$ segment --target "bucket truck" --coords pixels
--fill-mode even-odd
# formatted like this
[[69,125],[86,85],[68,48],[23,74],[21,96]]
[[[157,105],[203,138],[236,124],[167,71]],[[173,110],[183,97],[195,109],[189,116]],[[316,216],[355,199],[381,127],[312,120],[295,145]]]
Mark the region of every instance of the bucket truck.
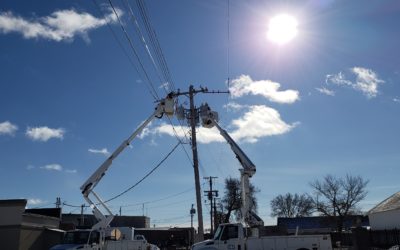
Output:
[[[118,240],[115,236],[120,234],[118,228],[110,228],[109,225],[115,216],[98,194],[94,190],[110,167],[114,159],[116,159],[123,150],[130,145],[133,139],[137,137],[150,122],[156,118],[162,118],[164,114],[170,116],[174,115],[174,102],[173,95],[172,93],[160,101],[151,115],[125,140],[119,146],[100,166],[84,183],[80,188],[84,198],[92,209],[94,215],[98,221],[90,230],[77,230],[65,233],[69,240],[65,244],[56,246],[52,248],[54,250],[61,249],[110,250],[120,250],[124,249],[131,250],[148,249],[154,250],[159,248],[154,245],[150,244],[142,240],[131,239],[125,240]],[[106,240],[112,238],[114,240]],[[76,238],[79,242],[75,242]]]
[[[258,228],[264,225],[263,220],[250,209],[250,197],[249,180],[256,172],[256,167],[252,162],[231,137],[218,123],[218,113],[210,109],[207,103],[200,106],[200,114],[202,122],[202,126],[208,128],[216,127],[221,135],[230,146],[235,155],[242,167],[239,171],[241,176],[240,182],[241,186],[241,223],[230,223],[220,224],[216,231],[212,240],[207,240],[193,245],[191,250],[242,250],[246,249],[251,250],[332,250],[330,235],[305,235],[283,236],[259,236],[258,232]],[[251,234],[247,236],[245,225],[246,224],[251,228]]]

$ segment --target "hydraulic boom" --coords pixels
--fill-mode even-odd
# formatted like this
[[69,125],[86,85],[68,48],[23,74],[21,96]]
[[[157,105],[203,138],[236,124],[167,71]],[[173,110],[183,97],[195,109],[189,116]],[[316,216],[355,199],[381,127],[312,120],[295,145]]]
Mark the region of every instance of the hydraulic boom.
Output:
[[256,214],[251,210],[250,205],[250,189],[249,180],[256,172],[256,167],[253,163],[241,149],[237,144],[225,130],[219,126],[218,121],[218,116],[217,112],[211,110],[206,102],[201,107],[200,113],[202,120],[202,125],[205,127],[210,128],[214,126],[216,127],[222,136],[227,142],[230,146],[236,157],[242,166],[243,168],[239,170],[241,174],[241,195],[242,205],[241,209],[242,217],[242,222],[246,222],[251,227],[263,226],[264,224],[263,220]]
[[[104,202],[93,190],[97,185],[103,177],[111,165],[113,161],[126,147],[130,145],[131,141],[140,134],[145,127],[155,118],[161,118],[165,114],[169,115],[173,115],[174,111],[174,101],[172,95],[168,95],[165,99],[163,99],[159,102],[152,115],[146,120],[125,140],[121,144],[103,163],[87,180],[80,188],[84,198],[88,203],[93,210],[94,215],[98,221],[91,229],[102,231],[110,224],[114,217],[111,211]],[[103,214],[101,208],[107,212],[107,215]],[[90,196],[91,195],[95,198],[94,202]]]

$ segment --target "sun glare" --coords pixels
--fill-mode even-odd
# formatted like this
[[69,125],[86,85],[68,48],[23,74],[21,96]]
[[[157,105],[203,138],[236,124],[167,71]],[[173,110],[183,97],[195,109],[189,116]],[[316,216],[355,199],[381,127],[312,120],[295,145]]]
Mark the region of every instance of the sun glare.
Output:
[[297,20],[294,17],[287,14],[279,14],[281,15],[274,16],[270,21],[268,27],[268,31],[267,36],[269,40],[275,43],[280,44],[285,44],[292,40],[297,34],[298,32],[297,28],[298,24]]

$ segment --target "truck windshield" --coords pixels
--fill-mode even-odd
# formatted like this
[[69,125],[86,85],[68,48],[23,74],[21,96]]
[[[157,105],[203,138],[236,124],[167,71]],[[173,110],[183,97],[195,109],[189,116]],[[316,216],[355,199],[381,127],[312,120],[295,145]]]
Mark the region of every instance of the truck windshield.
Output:
[[222,231],[223,227],[221,226],[219,226],[216,231],[214,235],[214,238],[212,239],[217,240],[220,238],[220,235]]
[[88,243],[88,240],[90,235],[90,231],[78,231],[74,232],[67,232],[64,237],[63,243],[66,244],[84,244]]

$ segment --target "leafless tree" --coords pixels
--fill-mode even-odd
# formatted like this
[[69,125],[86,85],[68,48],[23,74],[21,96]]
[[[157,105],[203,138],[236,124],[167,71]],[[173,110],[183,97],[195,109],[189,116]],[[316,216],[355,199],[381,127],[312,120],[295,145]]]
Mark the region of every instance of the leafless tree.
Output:
[[[225,214],[224,215],[224,222],[229,223],[233,213],[237,219],[241,217],[240,211],[241,205],[241,196],[240,183],[239,179],[231,178],[225,178],[225,186],[224,197],[222,198],[222,202]],[[250,183],[250,192],[251,196],[250,203],[250,210],[256,212],[257,210],[257,200],[254,194],[259,191]]]
[[314,209],[313,204],[313,199],[309,196],[305,194],[298,195],[300,194],[295,194],[288,193],[284,195],[279,195],[274,198],[270,203],[272,212],[271,211],[271,216],[276,217],[284,217],[288,218],[299,217],[310,216],[313,212]]
[[331,175],[326,175],[322,181],[318,180],[311,182],[310,185],[314,190],[315,194],[314,199],[314,205],[317,211],[326,216],[332,217],[336,220],[338,232],[341,232],[343,228],[343,223],[346,216],[357,213],[359,210],[357,206],[367,195],[366,187],[369,181],[359,176],[353,176],[347,175],[343,178],[338,178]]

